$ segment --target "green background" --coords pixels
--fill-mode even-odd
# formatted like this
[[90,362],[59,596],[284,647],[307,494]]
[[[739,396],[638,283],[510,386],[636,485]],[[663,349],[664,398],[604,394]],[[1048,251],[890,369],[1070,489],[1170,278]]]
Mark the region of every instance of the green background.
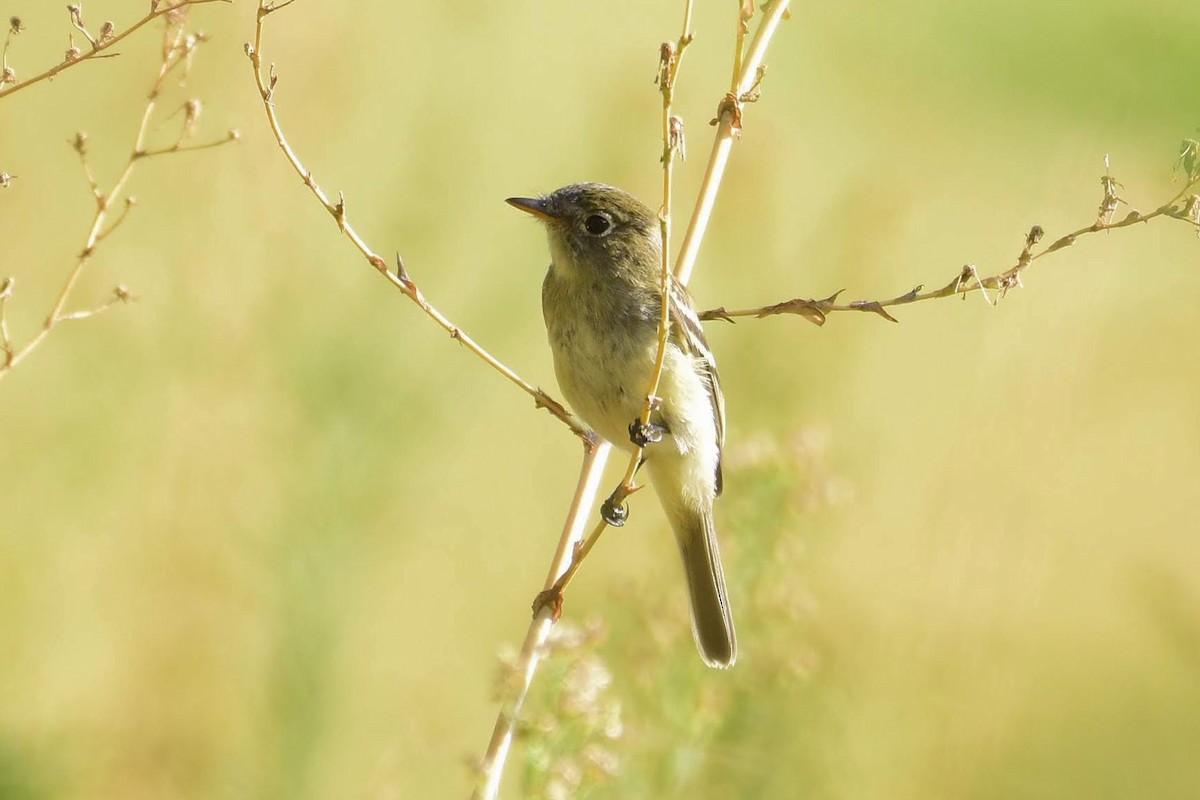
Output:
[[[521,639],[573,487],[580,451],[563,428],[450,340],[364,263],[282,160],[266,126],[242,46],[253,34],[254,6],[241,0],[192,14],[212,39],[197,55],[188,88],[168,90],[150,142],[173,142],[185,97],[203,98],[202,142],[239,127],[241,145],[144,161],[131,182],[140,205],[91,263],[71,307],[85,307],[124,282],[142,299],[98,319],[65,325],[0,384],[0,798],[389,798],[465,796],[495,717],[496,653]],[[567,598],[566,620],[600,619],[608,635],[551,663],[531,699],[530,718],[549,720],[515,751],[508,796],[549,792],[540,768],[567,775],[588,741],[619,756],[616,776],[587,776],[579,797],[1187,798],[1200,788],[1200,537],[1200,242],[1185,224],[1163,221],[1091,237],[1037,263],[995,309],[975,295],[899,309],[899,326],[873,316],[834,315],[823,329],[796,317],[708,325],[729,400],[728,486],[717,511],[742,653],[733,672],[707,672],[693,651],[673,544],[652,498],[634,498],[631,524],[604,539]],[[948,282],[967,261],[993,272],[1011,265],[1034,222],[1053,237],[1094,221],[1106,152],[1132,206],[1147,212],[1175,193],[1170,170],[1180,141],[1200,125],[1200,6],[1182,0],[968,3],[800,3],[773,43],[762,101],[749,109],[692,286],[701,306],[748,307],[799,296],[887,297]],[[278,63],[277,109],[293,145],[327,191],[345,191],[352,222],[379,253],[398,252],[429,299],[531,382],[555,389],[539,312],[546,248],[539,229],[500,201],[586,179],[619,184],[654,204],[660,187],[659,98],[652,83],[659,42],[679,35],[678,3],[336,3],[301,0],[270,19],[264,57]],[[102,184],[122,167],[157,57],[158,33],[146,30],[118,46],[122,57],[89,63],[0,103],[0,169],[19,176],[0,196],[0,275],[18,278],[8,318],[19,343],[35,332],[81,246],[94,205],[66,139],[86,128]],[[700,3],[676,96],[689,136],[678,196],[694,197],[710,142],[708,122],[729,78],[735,3]],[[555,682],[575,657],[602,661],[612,678],[602,695],[624,724],[613,740],[556,707]],[[9,2],[30,29],[13,43],[8,62],[27,78],[61,57],[69,28],[61,4]],[[146,3],[90,0],[84,18],[129,25]]]

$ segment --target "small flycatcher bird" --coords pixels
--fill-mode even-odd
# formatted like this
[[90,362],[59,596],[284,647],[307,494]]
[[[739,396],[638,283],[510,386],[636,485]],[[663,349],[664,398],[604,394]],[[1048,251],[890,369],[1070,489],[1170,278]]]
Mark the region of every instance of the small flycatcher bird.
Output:
[[619,447],[632,451],[634,435],[647,442],[643,461],[678,543],[690,594],[694,639],[705,663],[715,668],[730,668],[736,659],[736,641],[713,521],[713,502],[722,490],[721,458],[726,414],[716,366],[687,289],[672,277],[669,294],[670,336],[658,390],[662,402],[645,429],[637,426],[656,357],[661,304],[662,242],[658,214],[626,192],[604,184],[586,183],[567,186],[540,198],[508,198],[507,203],[542,220],[548,233],[551,261],[542,289],[543,311],[558,382],[571,407],[598,434]]

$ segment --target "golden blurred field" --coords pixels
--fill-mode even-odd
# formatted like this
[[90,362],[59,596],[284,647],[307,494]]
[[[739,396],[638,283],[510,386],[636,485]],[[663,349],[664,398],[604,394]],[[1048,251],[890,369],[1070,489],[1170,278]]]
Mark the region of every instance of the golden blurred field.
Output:
[[[239,146],[145,161],[132,179],[139,206],[90,264],[72,307],[85,307],[125,283],[141,300],[96,319],[65,325],[0,384],[0,798],[464,798],[494,720],[497,652],[520,641],[574,484],[580,449],[556,422],[459,348],[367,267],[285,164],[268,132],[242,46],[254,33],[252,3],[201,7],[192,20],[209,34],[186,89],[171,88],[150,139],[171,142],[185,97],[203,98],[202,141],[239,127]],[[603,541],[568,598],[566,620],[604,619],[608,635],[586,653],[610,669],[624,732],[604,745],[620,759],[619,773],[575,796],[726,798],[1188,798],[1200,796],[1200,358],[1200,239],[1181,222],[1162,221],[1088,238],[1030,268],[1024,286],[992,309],[978,295],[900,308],[898,326],[872,316],[834,315],[823,329],[791,316],[709,327],[729,398],[729,471],[718,513],[743,654],[731,673],[707,672],[693,651],[673,546],[654,500],[635,497],[632,522]],[[773,46],[762,102],[750,107],[692,288],[702,306],[748,307],[799,296],[886,297],[946,283],[968,261],[995,272],[1011,264],[1034,222],[1052,238],[1094,220],[1106,152],[1132,206],[1147,212],[1168,198],[1178,142],[1200,126],[1200,6],[1186,2],[801,3]],[[352,220],[379,253],[401,252],[414,279],[442,310],[531,381],[555,389],[540,314],[540,283],[547,257],[541,231],[500,201],[582,180],[609,181],[657,202],[659,99],[652,84],[659,41],[678,36],[679,3],[340,4],[303,0],[271,18],[264,50],[281,75],[275,102],[293,145],[327,190],[345,191]],[[0,196],[0,275],[18,279],[8,318],[18,343],[36,331],[81,246],[94,204],[67,140],[85,128],[102,184],[122,167],[155,64],[159,33],[144,30],[106,58],[0,102],[0,169],[19,176]],[[678,189],[693,197],[709,145],[708,121],[728,79],[735,3],[701,3],[676,97],[690,137]],[[531,701],[530,718],[559,720],[515,752],[506,797],[541,796],[536,763],[563,769],[585,742],[554,710],[555,663]],[[7,56],[23,78],[61,58],[69,28],[62,4],[9,0],[27,26]],[[145,12],[145,0],[88,0],[85,19],[126,25]]]

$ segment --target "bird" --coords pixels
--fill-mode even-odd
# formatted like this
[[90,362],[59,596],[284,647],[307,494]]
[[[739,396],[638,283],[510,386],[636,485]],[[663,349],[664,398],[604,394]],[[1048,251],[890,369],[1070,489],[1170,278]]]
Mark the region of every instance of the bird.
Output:
[[662,295],[662,237],[658,213],[622,189],[599,183],[578,183],[538,197],[510,197],[505,202],[541,220],[548,236],[551,261],[542,285],[543,314],[558,384],[571,407],[590,428],[614,445],[630,452],[643,445],[643,463],[678,543],[691,605],[693,635],[702,660],[712,668],[729,668],[737,658],[736,638],[713,518],[713,505],[723,488],[721,461],[725,435],[725,406],[715,359],[708,346],[691,295],[672,275],[667,294],[670,330],[657,396],[661,400],[645,425],[639,422],[657,354]]

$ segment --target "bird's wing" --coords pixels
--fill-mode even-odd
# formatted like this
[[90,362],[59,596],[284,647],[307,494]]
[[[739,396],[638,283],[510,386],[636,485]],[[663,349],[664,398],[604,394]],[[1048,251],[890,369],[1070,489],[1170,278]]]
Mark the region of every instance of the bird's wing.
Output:
[[724,399],[714,356],[708,346],[701,323],[695,311],[694,302],[685,286],[672,279],[669,303],[669,314],[673,329],[673,341],[686,353],[696,357],[697,370],[708,392],[716,430],[718,453],[716,472],[716,493],[720,495],[722,488],[721,456],[725,439],[726,420]]

